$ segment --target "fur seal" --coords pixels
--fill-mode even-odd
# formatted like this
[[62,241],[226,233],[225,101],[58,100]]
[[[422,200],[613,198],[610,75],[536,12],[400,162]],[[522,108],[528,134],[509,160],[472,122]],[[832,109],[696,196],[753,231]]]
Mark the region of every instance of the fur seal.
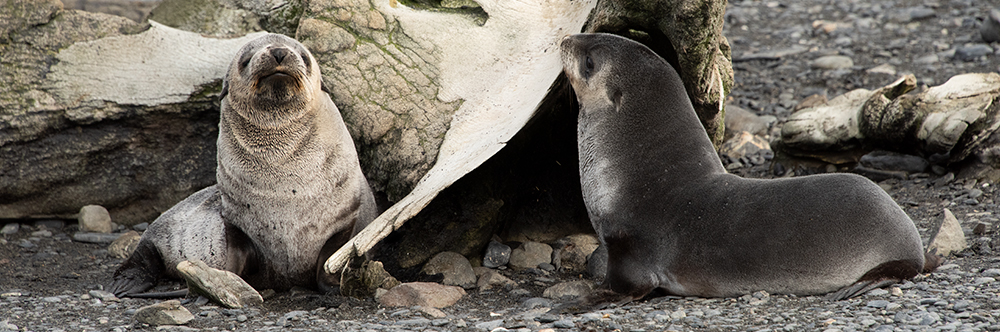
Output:
[[656,289],[679,296],[734,297],[762,290],[772,293],[804,295],[838,292],[830,296],[836,300],[857,295],[870,289],[916,276],[926,263],[921,240],[913,222],[881,188],[866,178],[852,174],[829,174],[767,180],[742,178],[727,173],[696,115],[679,75],[669,64],[644,45],[610,34],[577,34],[561,40],[562,63],[579,102],[578,129],[579,166],[583,196],[592,224],[609,255],[605,286],[621,301],[644,298]]
[[334,277],[323,274],[322,264],[328,256],[376,217],[375,199],[360,166],[354,144],[336,106],[323,88],[318,64],[309,51],[294,39],[278,34],[268,34],[245,44],[232,62],[223,81],[217,157],[217,184],[195,193],[165,212],[144,233],[136,250],[115,273],[110,290],[120,297],[135,294],[152,287],[162,273],[179,279],[176,264],[185,260],[201,260],[211,267],[235,272],[256,289],[286,290],[294,286],[315,288],[324,284],[336,284]]

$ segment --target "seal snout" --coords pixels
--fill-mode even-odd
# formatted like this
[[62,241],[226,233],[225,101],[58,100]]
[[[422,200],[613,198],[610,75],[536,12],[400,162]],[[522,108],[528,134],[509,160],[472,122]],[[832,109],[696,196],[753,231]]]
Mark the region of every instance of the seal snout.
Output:
[[275,59],[276,63],[281,64],[286,56],[289,54],[289,50],[285,48],[272,48],[270,51],[271,56]]

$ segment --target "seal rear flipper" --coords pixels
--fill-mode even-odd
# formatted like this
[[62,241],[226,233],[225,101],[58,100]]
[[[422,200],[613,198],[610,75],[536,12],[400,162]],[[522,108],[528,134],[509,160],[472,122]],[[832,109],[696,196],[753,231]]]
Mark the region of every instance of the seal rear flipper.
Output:
[[577,314],[606,309],[610,304],[623,305],[637,299],[633,296],[615,292],[609,289],[595,289],[590,293],[576,300],[557,305],[546,313],[556,315],[565,313],[570,314]]
[[924,253],[925,260],[924,265],[921,271],[923,273],[928,273],[933,272],[937,268],[942,265],[944,261],[943,257],[937,254],[937,248],[934,248],[929,251]]
[[867,272],[853,284],[844,287],[837,291],[826,296],[827,300],[839,301],[860,295],[872,289],[883,287],[911,278],[917,275],[924,266],[919,262],[908,260],[895,260],[878,265]]
[[836,292],[828,294],[825,298],[826,300],[835,301],[845,300],[865,293],[873,289],[888,286],[902,281],[899,279],[882,279],[880,280],[868,280],[855,282],[855,283],[842,288]]
[[162,258],[153,244],[149,241],[143,240],[138,244],[136,249],[122,265],[115,271],[111,285],[107,288],[117,297],[125,297],[145,291],[151,288],[155,285],[159,278],[165,271],[165,267]]

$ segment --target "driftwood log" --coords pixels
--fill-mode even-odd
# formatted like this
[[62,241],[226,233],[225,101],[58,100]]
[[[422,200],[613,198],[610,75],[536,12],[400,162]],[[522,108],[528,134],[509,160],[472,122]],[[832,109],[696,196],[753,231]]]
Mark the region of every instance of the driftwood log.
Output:
[[[994,168],[1000,167],[1000,147],[996,131],[1000,126],[1000,73],[972,73],[954,76],[943,84],[918,93],[911,92],[916,88],[916,80],[911,74],[877,90],[856,89],[832,99],[825,104],[802,110],[790,116],[781,128],[781,145],[790,153],[809,157],[818,153],[854,155],[849,151],[878,149],[906,153],[923,157],[945,166],[971,161]],[[857,162],[849,157],[842,162]]]

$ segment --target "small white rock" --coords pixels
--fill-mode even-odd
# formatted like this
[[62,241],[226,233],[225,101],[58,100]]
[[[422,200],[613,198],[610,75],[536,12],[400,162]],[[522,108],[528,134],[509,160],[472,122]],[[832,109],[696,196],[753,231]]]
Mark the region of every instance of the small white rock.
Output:
[[973,284],[975,285],[979,285],[991,283],[996,281],[996,279],[991,277],[980,277],[982,278],[978,278],[974,279]]
[[112,232],[113,227],[110,215],[104,207],[97,205],[88,205],[81,208],[78,218],[79,225],[83,231],[87,232],[108,233]]
[[10,223],[5,225],[1,228],[0,229],[0,234],[4,235],[8,235],[17,233],[19,231],[20,225],[21,224],[14,222],[16,223]]
[[830,55],[828,56],[824,56],[816,59],[812,62],[811,66],[815,68],[827,70],[844,69],[853,67],[854,65],[853,61],[850,57],[838,55]]
[[968,247],[964,233],[959,222],[952,212],[946,208],[943,213],[944,217],[940,228],[928,245],[928,249],[937,249],[937,254],[944,256],[963,250]]

